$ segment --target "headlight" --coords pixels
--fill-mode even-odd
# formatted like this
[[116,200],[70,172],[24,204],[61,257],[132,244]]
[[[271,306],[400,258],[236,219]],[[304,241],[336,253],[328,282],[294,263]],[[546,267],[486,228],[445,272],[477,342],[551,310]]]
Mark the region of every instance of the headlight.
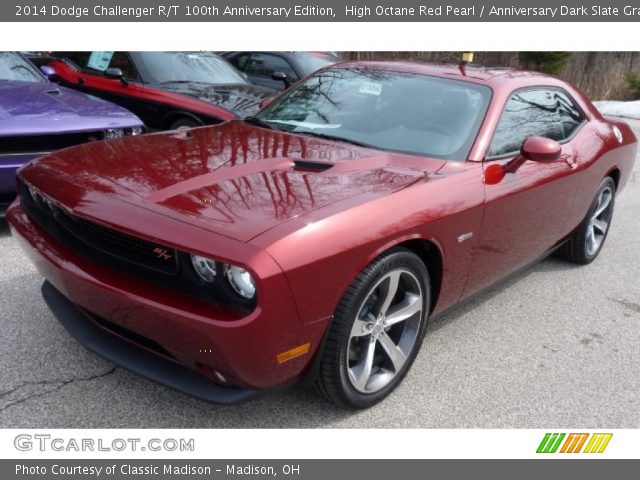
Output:
[[110,139],[120,138],[124,136],[124,130],[122,129],[114,128],[110,128],[105,131],[105,139],[109,140]]
[[216,264],[214,260],[204,257],[196,255],[191,255],[191,261],[194,268],[199,277],[206,283],[210,283],[214,282],[217,273]]
[[133,127],[126,130],[126,134],[134,136],[142,134],[144,131],[143,127]]
[[193,268],[199,279],[207,285],[207,289],[211,288],[212,294],[220,296],[228,301],[235,302],[239,301],[243,304],[254,300],[256,293],[256,289],[255,282],[251,274],[243,268],[216,261],[210,258],[191,253],[190,257]]
[[30,184],[28,184],[24,183],[27,185],[27,190],[28,188],[29,195],[32,201],[37,201],[38,193],[36,189]]
[[242,268],[230,265],[225,265],[225,275],[233,290],[245,299],[252,299],[255,295],[255,283],[250,273]]
[[46,197],[39,192],[36,188],[29,184],[27,184],[27,187],[31,201],[37,204],[43,208],[47,208],[53,212],[54,207],[53,203]]

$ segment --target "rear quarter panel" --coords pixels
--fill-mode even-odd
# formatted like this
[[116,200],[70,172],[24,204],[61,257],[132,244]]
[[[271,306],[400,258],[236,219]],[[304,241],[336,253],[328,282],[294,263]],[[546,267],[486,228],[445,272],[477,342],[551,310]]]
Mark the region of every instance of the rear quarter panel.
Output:
[[[632,173],[638,147],[637,140],[629,125],[621,121],[613,119],[595,118],[590,123],[591,135],[583,139],[582,144],[578,146],[579,151],[590,152],[578,156],[576,170],[580,177],[580,181],[576,198],[575,216],[572,223],[577,226],[587,213],[597,189],[599,185],[606,176],[612,175],[618,179],[618,192],[625,186]],[[623,142],[618,141],[613,130],[614,124],[622,132]]]

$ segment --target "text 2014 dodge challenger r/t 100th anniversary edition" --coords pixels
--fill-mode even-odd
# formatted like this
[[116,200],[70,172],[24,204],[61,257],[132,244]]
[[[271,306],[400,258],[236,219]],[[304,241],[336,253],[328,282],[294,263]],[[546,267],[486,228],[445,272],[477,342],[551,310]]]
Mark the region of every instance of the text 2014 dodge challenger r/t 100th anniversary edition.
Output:
[[185,392],[219,402],[239,401],[259,391],[310,379],[329,400],[354,407],[369,407],[387,396],[405,376],[419,350],[429,318],[555,249],[565,258],[580,265],[590,263],[602,249],[612,218],[615,196],[629,178],[638,145],[627,124],[603,118],[582,94],[560,80],[530,72],[408,63],[344,63],[324,69],[281,94],[254,117],[212,126],[88,144],[41,158],[18,172],[19,199],[7,211],[14,234],[46,280],[42,294],[60,322],[88,348],[134,371]]

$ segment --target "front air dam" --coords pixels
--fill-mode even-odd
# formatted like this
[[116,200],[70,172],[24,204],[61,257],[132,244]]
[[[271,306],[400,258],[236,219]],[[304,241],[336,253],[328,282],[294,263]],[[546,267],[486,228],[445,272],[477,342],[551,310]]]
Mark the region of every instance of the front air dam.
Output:
[[204,376],[175,362],[145,350],[107,331],[99,326],[86,314],[72,303],[46,280],[41,289],[44,300],[57,319],[73,337],[77,339],[84,347],[110,361],[135,373],[178,391],[202,400],[223,404],[233,404],[247,400],[257,394],[256,390],[220,386],[211,382]]

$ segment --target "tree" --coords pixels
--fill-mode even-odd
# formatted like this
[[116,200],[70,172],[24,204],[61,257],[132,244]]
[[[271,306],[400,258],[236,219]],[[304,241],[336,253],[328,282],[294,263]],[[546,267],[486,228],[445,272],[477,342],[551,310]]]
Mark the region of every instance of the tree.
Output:
[[634,99],[640,99],[640,76],[632,72],[627,72],[626,76],[626,80],[629,88]]
[[556,52],[547,51],[543,52],[519,52],[519,60],[520,66],[524,68],[538,71],[549,74],[557,74],[561,72],[567,63],[572,54],[571,52]]

